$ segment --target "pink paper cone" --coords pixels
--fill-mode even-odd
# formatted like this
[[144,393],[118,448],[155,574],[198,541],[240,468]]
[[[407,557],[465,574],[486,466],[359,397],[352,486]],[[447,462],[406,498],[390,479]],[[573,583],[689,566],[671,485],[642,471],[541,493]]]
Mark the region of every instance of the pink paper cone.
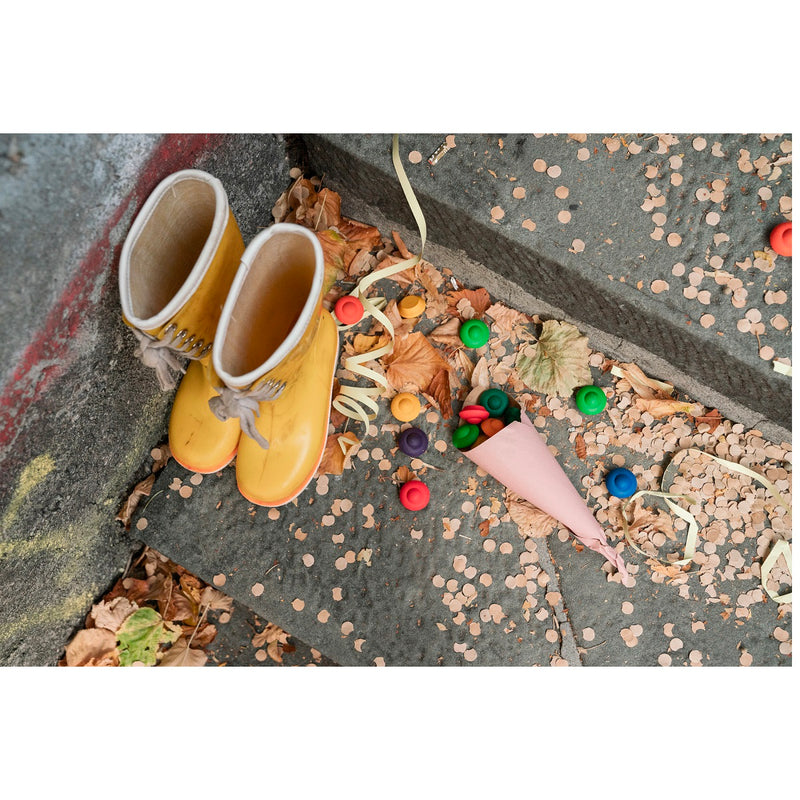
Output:
[[608,544],[603,530],[528,417],[522,412],[520,422],[513,422],[479,445],[465,452],[466,456],[510,490],[561,522],[586,546],[602,555],[617,568],[624,579],[629,575],[622,557]]

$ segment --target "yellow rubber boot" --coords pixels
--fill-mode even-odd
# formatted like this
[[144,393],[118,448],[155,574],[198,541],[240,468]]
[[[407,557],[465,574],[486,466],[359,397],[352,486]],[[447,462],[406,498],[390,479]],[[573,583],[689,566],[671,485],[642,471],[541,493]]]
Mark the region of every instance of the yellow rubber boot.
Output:
[[280,506],[292,500],[308,485],[319,465],[326,443],[332,386],[339,350],[338,332],[332,317],[321,305],[324,264],[321,248],[314,234],[302,226],[280,223],[261,232],[248,246],[222,313],[212,359],[215,370],[225,384],[215,405],[222,416],[238,414],[242,428],[236,463],[237,484],[241,493],[249,501],[262,506]]
[[220,382],[214,375],[210,354],[202,359],[191,362],[180,384],[174,400],[169,423],[169,444],[173,457],[186,469],[203,474],[213,473],[222,469],[232,461],[237,451],[241,430],[238,419],[233,417],[223,421],[213,414],[209,407],[209,401],[218,395],[214,386]]
[[168,176],[152,192],[132,226],[121,252],[119,282],[123,319],[139,340],[137,355],[147,365],[153,367],[163,390],[175,388],[174,372],[183,372],[182,359],[193,359],[176,394],[169,425],[170,448],[177,461],[187,468],[199,472],[217,471],[234,457],[240,429],[236,420],[222,421],[212,413],[207,403],[213,395],[212,346],[221,312],[245,247],[221,181],[200,170],[184,170]]

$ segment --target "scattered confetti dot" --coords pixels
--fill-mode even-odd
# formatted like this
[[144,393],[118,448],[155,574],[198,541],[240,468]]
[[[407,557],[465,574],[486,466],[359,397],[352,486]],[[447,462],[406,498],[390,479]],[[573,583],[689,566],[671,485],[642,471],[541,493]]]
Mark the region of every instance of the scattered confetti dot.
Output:
[[560,176],[562,171],[559,165],[553,165],[547,169],[547,175],[552,178],[556,178]]
[[678,638],[673,638],[669,644],[669,649],[673,651],[680,650],[683,646],[683,641]]
[[203,475],[199,473],[195,473],[190,477],[190,481],[194,486],[198,486],[202,483],[203,479]]
[[327,610],[323,609],[317,615],[317,620],[321,623],[326,624],[330,617],[330,613]]
[[212,580],[215,586],[219,586],[220,587],[225,585],[226,581],[226,575],[220,573],[213,576]]
[[526,195],[526,190],[522,187],[515,187],[512,192],[512,196],[516,199],[524,199]]
[[268,512],[268,518],[273,521],[280,518],[280,511],[276,508],[270,508]]
[[741,655],[739,660],[740,666],[748,667],[752,665],[753,659],[752,655],[745,651]]
[[306,567],[310,567],[314,564],[315,560],[314,556],[309,553],[303,555],[302,559],[303,563]]
[[591,155],[589,148],[581,147],[577,152],[577,157],[579,161],[584,161],[589,159]]
[[557,187],[554,192],[556,197],[560,199],[566,199],[569,195],[569,191],[568,187],[562,185]]
[[665,291],[669,291],[669,285],[666,281],[660,280],[654,280],[650,286],[651,290],[654,294],[658,294]]
[[418,150],[413,150],[408,154],[408,159],[411,163],[416,164],[421,162],[423,158],[422,154]]
[[717,212],[711,211],[706,216],[706,223],[711,226],[714,226],[718,224],[720,220],[720,216]]
[[582,630],[582,636],[585,642],[590,642],[594,640],[596,635],[594,629],[587,627]]
[[563,210],[558,213],[557,217],[559,221],[564,224],[568,223],[571,219],[571,214],[568,210]]
[[332,590],[332,596],[334,600],[338,602],[343,599],[343,595],[341,587],[334,587]]
[[193,491],[192,486],[182,485],[178,492],[182,498],[187,499],[192,495]]
[[699,322],[703,328],[707,328],[711,327],[714,323],[715,319],[714,315],[710,314],[705,314],[700,317]]
[[773,348],[767,345],[764,345],[759,350],[759,356],[764,360],[770,360],[774,358],[775,352]]
[[303,610],[305,606],[305,602],[299,598],[295,598],[291,604],[294,610],[298,612]]
[[529,219],[525,219],[522,223],[522,227],[530,231],[534,231],[536,228],[536,223]]
[[541,159],[536,159],[533,163],[533,169],[538,172],[545,172],[547,169],[547,165],[545,161]]
[[675,247],[679,246],[682,241],[682,237],[678,233],[672,232],[667,237],[667,242],[670,246]]
[[251,588],[251,592],[253,596],[258,597],[262,595],[264,591],[264,586],[261,582],[256,582]]
[[672,274],[679,277],[684,275],[686,271],[685,265],[681,263],[676,263],[672,269]]
[[574,239],[571,246],[571,251],[575,253],[579,253],[585,251],[585,244],[582,240],[578,239]]
[[627,601],[622,603],[621,609],[623,614],[632,614],[634,610],[634,605],[630,602]]
[[501,206],[494,206],[491,210],[491,218],[495,221],[503,218],[505,215],[505,213]]
[[148,519],[142,517],[137,520],[136,525],[136,529],[141,531],[146,529],[148,525]]
[[264,649],[260,649],[255,652],[255,657],[257,661],[262,662],[267,659],[267,653]]
[[778,314],[771,319],[770,323],[776,330],[781,331],[788,327],[789,323],[785,316]]
[[668,653],[663,653],[658,656],[658,662],[660,666],[666,667],[672,665],[672,658]]
[[707,143],[706,139],[702,137],[695,137],[692,142],[692,145],[695,151],[701,151],[706,148]]
[[352,622],[346,621],[341,625],[342,635],[347,636],[354,631],[354,626]]

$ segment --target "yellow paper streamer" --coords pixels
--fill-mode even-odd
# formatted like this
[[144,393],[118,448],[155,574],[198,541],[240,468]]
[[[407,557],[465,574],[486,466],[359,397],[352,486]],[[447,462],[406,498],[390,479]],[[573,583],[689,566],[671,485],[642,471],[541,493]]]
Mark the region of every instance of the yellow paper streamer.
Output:
[[[648,495],[661,497],[674,513],[686,521],[689,526],[682,559],[674,561],[656,558],[664,564],[681,566],[691,562],[696,552],[697,538],[699,527],[697,522],[691,513],[671,501],[675,499],[683,499],[691,503],[698,502],[689,495],[672,494],[662,490],[669,484],[668,476],[669,468],[676,464],[679,456],[684,453],[695,453],[699,455],[706,456],[732,471],[746,475],[765,487],[791,518],[791,508],[781,496],[777,488],[764,476],[748,468],[736,463],[713,455],[697,448],[687,448],[676,452],[664,472],[661,483],[662,492],[638,491],[624,502],[621,508],[622,524],[625,539],[633,549],[649,558],[654,557],[639,548],[632,540],[625,512],[628,504],[641,496]],[[770,598],[779,603],[791,603],[791,592],[784,595],[778,595],[766,587],[766,581],[770,571],[781,554],[785,556],[790,575],[792,571],[791,556],[791,547],[788,541],[779,540],[774,545],[761,567],[761,585]]]
[[[387,344],[366,353],[348,357],[344,363],[344,368],[377,384],[373,387],[341,386],[340,391],[332,401],[332,406],[345,416],[362,422],[368,432],[370,420],[375,418],[379,410],[377,400],[388,386],[385,377],[364,365],[393,351],[395,335],[393,325],[382,311],[386,304],[386,298],[367,298],[364,293],[371,285],[384,278],[417,265],[421,260],[426,238],[426,225],[423,213],[404,170],[399,155],[399,136],[395,133],[392,144],[392,159],[398,178],[418,227],[421,239],[420,253],[408,259],[371,273],[360,280],[350,294],[360,300],[365,310],[365,314],[374,317],[389,333],[391,341]],[[359,444],[345,445],[340,437],[339,443],[345,455]],[[354,326],[338,324],[338,331],[347,330]],[[368,414],[364,405],[373,413]]]

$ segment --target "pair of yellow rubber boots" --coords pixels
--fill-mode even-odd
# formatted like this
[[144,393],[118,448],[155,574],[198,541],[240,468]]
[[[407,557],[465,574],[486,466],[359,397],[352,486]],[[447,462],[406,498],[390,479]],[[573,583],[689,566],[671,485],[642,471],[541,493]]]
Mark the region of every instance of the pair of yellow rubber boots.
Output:
[[277,223],[259,233],[246,248],[221,181],[201,170],[182,170],[164,179],[149,197],[132,226],[121,252],[119,283],[123,318],[139,339],[137,357],[155,369],[163,390],[175,386],[174,372],[183,372],[182,357],[190,360],[175,397],[169,424],[169,443],[174,459],[188,470],[206,474],[219,471],[235,458],[238,489],[247,500],[262,506],[280,506],[294,499],[309,483],[318,468],[326,442],[332,386],[338,355],[338,329],[330,313],[322,307],[324,258],[315,234],[300,225]]

